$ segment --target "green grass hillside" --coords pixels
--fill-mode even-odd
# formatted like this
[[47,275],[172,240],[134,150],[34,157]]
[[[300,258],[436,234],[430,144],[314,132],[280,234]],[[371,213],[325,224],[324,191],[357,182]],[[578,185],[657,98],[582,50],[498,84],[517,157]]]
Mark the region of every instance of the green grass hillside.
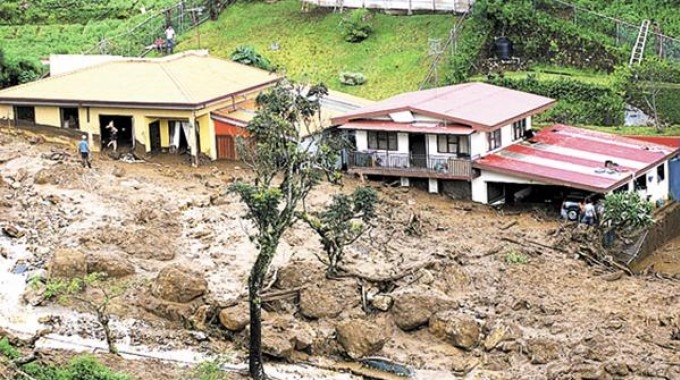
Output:
[[[303,14],[299,0],[284,0],[271,4],[260,2],[251,3],[247,2],[238,3],[225,10],[218,21],[205,24],[200,28],[201,47],[210,49],[211,54],[226,58],[240,45],[250,45],[276,65],[280,67],[280,71],[297,80],[322,81],[331,88],[371,99],[380,99],[405,91],[416,90],[423,79],[431,61],[428,57],[428,38],[446,38],[455,21],[452,15],[391,16],[379,13],[373,14],[374,33],[364,42],[356,44],[344,42],[339,26],[343,14],[318,9]],[[344,71],[361,72],[366,75],[368,82],[360,87],[343,86],[337,76]],[[186,35],[182,35],[178,50],[186,50],[198,48],[197,30]],[[272,43],[277,43],[280,48],[276,51],[270,50]]]

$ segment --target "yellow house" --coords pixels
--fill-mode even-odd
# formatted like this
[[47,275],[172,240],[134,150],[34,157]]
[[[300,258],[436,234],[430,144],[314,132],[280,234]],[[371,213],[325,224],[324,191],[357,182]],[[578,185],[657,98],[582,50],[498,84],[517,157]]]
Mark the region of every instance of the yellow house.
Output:
[[191,152],[200,152],[216,160],[217,156],[214,120],[210,117],[211,112],[251,99],[264,89],[275,83],[280,78],[268,72],[233,62],[209,56],[206,51],[189,51],[163,58],[149,59],[132,58],[95,65],[0,91],[0,119],[8,119],[21,128],[34,128],[53,127],[74,136],[85,134],[89,136],[93,150],[104,149],[110,138],[110,129],[105,128],[111,121],[118,131],[118,145],[120,149],[145,151],[178,150],[185,149]]

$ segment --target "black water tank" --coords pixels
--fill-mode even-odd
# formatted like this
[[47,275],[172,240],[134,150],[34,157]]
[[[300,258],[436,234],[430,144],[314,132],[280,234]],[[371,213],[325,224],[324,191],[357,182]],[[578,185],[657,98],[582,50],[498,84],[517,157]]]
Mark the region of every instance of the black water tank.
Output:
[[504,36],[496,38],[495,43],[496,50],[496,54],[497,58],[504,61],[512,59],[513,53],[513,45],[511,40]]

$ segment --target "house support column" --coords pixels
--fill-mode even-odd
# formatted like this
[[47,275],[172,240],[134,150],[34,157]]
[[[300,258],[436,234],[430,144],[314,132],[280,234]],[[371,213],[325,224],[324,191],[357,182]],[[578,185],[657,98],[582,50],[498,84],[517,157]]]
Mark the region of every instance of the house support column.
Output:
[[428,181],[428,189],[429,193],[439,193],[439,186],[438,179],[434,178],[429,178]]
[[403,187],[410,187],[410,179],[407,177],[400,177],[400,186]]
[[197,142],[198,136],[196,128],[196,120],[195,113],[192,113],[189,119],[189,126],[190,134],[189,132],[190,137],[188,142],[192,159],[192,167],[198,167],[198,155],[197,148],[198,144]]

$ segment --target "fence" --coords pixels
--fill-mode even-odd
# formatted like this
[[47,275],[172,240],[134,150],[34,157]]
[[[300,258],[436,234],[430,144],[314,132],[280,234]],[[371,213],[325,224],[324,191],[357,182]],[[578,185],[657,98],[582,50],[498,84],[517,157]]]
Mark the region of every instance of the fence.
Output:
[[[562,0],[533,0],[534,9],[548,13],[554,17],[570,21],[576,25],[586,28],[607,38],[613,44],[617,46],[632,49],[635,44],[640,28],[639,24],[619,19],[590,10]],[[680,39],[662,34],[662,26],[652,24],[650,27],[645,50],[645,55],[653,54],[665,59],[680,61]]]
[[475,0],[302,0],[303,4],[308,4],[320,7],[327,7],[340,9],[347,8],[363,8],[389,10],[399,10],[406,11],[410,14],[414,11],[449,12],[460,13],[467,13],[471,8]]
[[138,56],[143,54],[148,46],[152,45],[156,38],[163,36],[167,25],[172,25],[177,35],[184,33],[200,25],[211,17],[220,13],[228,3],[224,1],[206,0],[181,0],[174,6],[153,12],[149,17],[120,34],[104,37],[95,45],[83,53],[88,54],[107,54],[129,56]]

